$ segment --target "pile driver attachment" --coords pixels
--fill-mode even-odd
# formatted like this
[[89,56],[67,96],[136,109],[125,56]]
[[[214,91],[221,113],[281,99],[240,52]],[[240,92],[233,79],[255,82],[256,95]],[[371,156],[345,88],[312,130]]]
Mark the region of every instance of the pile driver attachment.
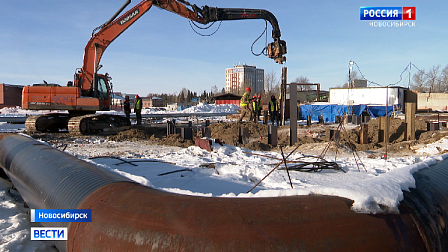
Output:
[[285,61],[286,61],[286,57],[284,56],[283,55],[287,53],[286,44],[286,42],[282,40],[278,39],[273,42],[268,44],[268,57],[274,59],[275,62],[281,64]]

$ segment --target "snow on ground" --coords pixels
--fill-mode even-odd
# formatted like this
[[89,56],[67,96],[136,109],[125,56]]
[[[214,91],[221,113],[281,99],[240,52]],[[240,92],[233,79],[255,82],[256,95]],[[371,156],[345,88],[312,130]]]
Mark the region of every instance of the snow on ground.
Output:
[[424,147],[417,149],[416,152],[421,155],[438,155],[439,153],[443,153],[447,151],[448,151],[448,138],[442,138],[442,139],[434,143],[429,144]]
[[[252,187],[270,172],[278,161],[267,157],[282,158],[278,152],[253,151],[234,146],[214,144],[212,153],[195,146],[184,148],[151,145],[145,142],[113,142],[100,137],[94,137],[89,139],[78,139],[72,142],[66,142],[65,151],[87,162],[93,163],[105,169],[112,170],[137,182],[156,189],[175,193],[209,197],[272,197],[298,195],[321,194],[339,196],[354,200],[352,210],[363,213],[398,212],[397,206],[403,198],[402,191],[416,186],[411,174],[448,157],[448,154],[433,156],[448,151],[448,138],[444,138],[437,142],[420,148],[414,156],[390,158],[386,160],[378,158],[367,158],[367,154],[359,153],[366,170],[361,165],[359,168],[352,156],[338,156],[336,162],[346,173],[339,170],[326,170],[315,173],[291,171],[292,190],[286,170],[275,170],[254,189],[249,193]],[[30,241],[30,223],[27,211],[16,192],[8,190],[11,186],[8,182],[0,179],[0,251],[55,251],[50,242]],[[16,115],[27,111],[1,109],[1,114]],[[295,153],[290,156],[289,160],[303,157],[302,153]],[[136,161],[135,166],[110,157],[118,157],[129,162]],[[12,126],[3,122],[0,126],[0,130]],[[325,160],[334,161],[335,157],[327,156]],[[15,124],[16,128],[23,127],[23,124]],[[142,162],[146,160],[159,162]]]
[[[180,111],[167,111],[166,108],[148,108],[142,109],[142,114],[167,114],[174,113],[172,114],[185,113],[224,113],[222,114],[235,113],[239,109],[237,106],[230,104],[225,104],[219,105],[213,104],[201,103],[199,104]],[[18,107],[9,108],[11,107],[6,107],[1,109],[0,110],[0,116],[17,116],[36,115],[50,113],[55,113],[59,112],[63,113],[67,113],[67,111],[60,111],[38,110],[25,110]],[[124,115],[124,111],[115,111],[101,111],[101,113],[109,113],[120,114]]]
[[[337,163],[346,172],[335,170],[325,170],[317,173],[295,172],[290,172],[294,189],[291,188],[286,171],[282,170],[276,170],[251,192],[247,193],[251,188],[275,167],[269,164],[279,163],[274,159],[253,154],[260,154],[282,159],[281,154],[277,152],[267,152],[253,151],[234,146],[214,144],[212,153],[195,146],[187,148],[165,147],[147,145],[143,143],[107,141],[102,139],[68,144],[65,151],[79,158],[119,173],[144,185],[171,192],[193,195],[220,197],[272,197],[296,195],[321,194],[345,197],[354,200],[353,210],[358,212],[375,213],[384,211],[389,212],[398,212],[397,207],[403,196],[402,191],[414,186],[413,172],[433,164],[448,157],[448,154],[430,157],[426,156],[416,156],[382,159],[361,158],[365,168],[361,165],[359,171],[353,156],[337,157]],[[89,158],[101,156],[112,156],[125,158],[128,162],[138,160],[137,167],[112,158]],[[157,177],[159,173],[189,169],[190,170]],[[448,141],[443,139],[437,143],[443,149],[448,149]],[[295,160],[304,156],[300,153],[293,153],[288,160]],[[163,162],[154,162],[142,163],[141,160],[158,160]],[[326,157],[327,160],[334,160],[334,157]],[[315,161],[314,157],[308,160]]]

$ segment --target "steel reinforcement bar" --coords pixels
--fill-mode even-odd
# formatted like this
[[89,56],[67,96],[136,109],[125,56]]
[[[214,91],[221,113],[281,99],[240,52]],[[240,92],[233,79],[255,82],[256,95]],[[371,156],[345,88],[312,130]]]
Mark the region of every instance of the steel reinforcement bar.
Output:
[[[58,223],[68,227],[68,241],[54,244],[61,251],[258,251],[444,251],[448,249],[445,224],[447,216],[447,186],[435,187],[429,182],[436,175],[437,183],[448,182],[447,172],[423,173],[433,168],[420,171],[416,177],[417,189],[406,192],[405,198],[400,207],[400,214],[384,214],[372,215],[355,213],[350,208],[353,202],[344,198],[328,196],[298,196],[267,198],[229,198],[186,196],[159,191],[133,182],[117,174],[83,161],[43,143],[22,135],[12,135],[0,141],[0,164],[30,208],[41,209],[92,209],[92,221],[79,223]],[[421,180],[426,181],[420,191]]]

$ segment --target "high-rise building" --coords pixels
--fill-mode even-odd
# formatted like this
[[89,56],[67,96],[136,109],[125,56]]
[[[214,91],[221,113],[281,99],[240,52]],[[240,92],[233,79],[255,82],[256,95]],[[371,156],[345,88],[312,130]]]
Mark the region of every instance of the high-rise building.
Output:
[[225,89],[226,93],[230,93],[242,95],[245,91],[246,87],[250,87],[252,91],[252,94],[264,94],[264,69],[257,69],[256,66],[242,65],[238,64],[231,68],[226,69],[226,84]]

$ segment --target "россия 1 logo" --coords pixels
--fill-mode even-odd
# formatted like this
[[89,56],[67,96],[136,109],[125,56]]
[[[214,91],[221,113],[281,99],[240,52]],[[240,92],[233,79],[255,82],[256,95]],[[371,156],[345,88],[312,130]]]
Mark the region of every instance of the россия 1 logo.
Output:
[[360,7],[360,20],[416,20],[416,7]]
[[414,27],[416,22],[408,22],[416,20],[416,7],[360,7],[360,20],[367,20],[375,22],[370,22],[370,26],[381,27],[400,27],[405,26]]

